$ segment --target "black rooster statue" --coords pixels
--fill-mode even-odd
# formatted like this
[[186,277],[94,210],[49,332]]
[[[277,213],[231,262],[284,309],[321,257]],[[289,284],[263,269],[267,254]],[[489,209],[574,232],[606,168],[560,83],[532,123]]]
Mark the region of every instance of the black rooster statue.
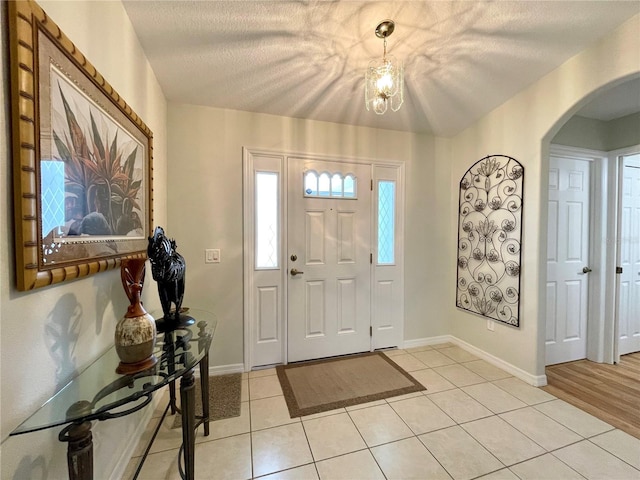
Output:
[[[181,313],[185,287],[186,264],[183,256],[176,252],[177,245],[175,241],[166,237],[163,228],[159,226],[154,229],[153,237],[148,237],[148,247],[147,252],[151,265],[153,279],[157,282],[160,299],[164,315],[163,319],[156,320],[158,331],[167,331],[181,326],[193,324],[195,320],[191,317]],[[176,305],[173,309],[171,304]]]

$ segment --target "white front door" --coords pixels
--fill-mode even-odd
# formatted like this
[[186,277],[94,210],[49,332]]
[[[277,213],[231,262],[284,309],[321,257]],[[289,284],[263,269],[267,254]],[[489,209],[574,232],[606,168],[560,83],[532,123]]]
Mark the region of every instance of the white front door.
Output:
[[620,355],[640,351],[640,154],[624,157],[622,180],[622,197],[620,231],[620,265],[623,271],[619,276],[619,296],[618,325],[619,341],[618,350]]
[[302,159],[290,159],[288,169],[288,252],[285,260],[288,270],[288,287],[287,340],[289,362],[367,351],[371,349],[371,295],[371,165]]
[[590,162],[586,160],[558,157],[552,155],[550,159],[549,178],[549,197],[547,281],[546,365],[586,358],[587,332],[589,227],[590,182]]

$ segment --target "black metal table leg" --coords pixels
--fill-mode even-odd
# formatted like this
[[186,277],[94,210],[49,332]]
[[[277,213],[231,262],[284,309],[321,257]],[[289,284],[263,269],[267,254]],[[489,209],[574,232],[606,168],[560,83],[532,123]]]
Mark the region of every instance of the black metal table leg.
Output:
[[91,427],[91,422],[87,421],[80,423],[72,423],[61,431],[59,435],[59,441],[68,442],[67,457],[69,480],[93,480],[93,447]]
[[169,383],[169,399],[170,411],[171,415],[175,415],[178,410],[176,403],[176,394],[175,381],[173,381]]
[[204,436],[208,436],[210,431],[209,423],[210,419],[209,392],[209,363],[208,352],[200,362],[199,366],[200,372],[201,394],[203,414],[202,421],[204,425]]
[[[168,374],[172,375],[175,371],[175,346],[174,333],[171,331],[166,331],[164,339],[164,344],[163,348],[166,353]],[[176,393],[175,382],[171,381],[169,384],[169,389],[171,413],[173,416],[178,410],[176,404]]]
[[185,373],[180,382],[180,391],[182,418],[183,452],[184,456],[185,478],[191,480],[195,479],[195,427],[195,381],[192,369]]

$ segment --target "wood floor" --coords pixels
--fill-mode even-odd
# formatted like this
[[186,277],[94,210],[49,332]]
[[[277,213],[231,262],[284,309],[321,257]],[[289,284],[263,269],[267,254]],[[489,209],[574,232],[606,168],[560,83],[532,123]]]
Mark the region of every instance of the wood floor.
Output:
[[542,389],[561,399],[640,439],[640,352],[622,356],[620,363],[614,365],[595,363],[587,360],[583,360],[550,366],[546,368],[548,385]]

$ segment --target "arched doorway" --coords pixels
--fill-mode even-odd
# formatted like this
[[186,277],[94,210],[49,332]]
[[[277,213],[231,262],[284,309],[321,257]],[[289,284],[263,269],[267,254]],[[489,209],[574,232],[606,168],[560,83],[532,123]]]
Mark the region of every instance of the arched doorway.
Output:
[[[617,348],[618,337],[616,319],[618,303],[616,288],[616,245],[618,241],[618,196],[620,189],[619,173],[622,164],[617,157],[622,148],[640,144],[638,137],[640,118],[640,75],[635,74],[611,82],[587,95],[556,122],[542,141],[542,176],[547,175],[553,184],[553,176],[567,166],[572,156],[593,160],[586,168],[592,177],[589,187],[590,204],[593,211],[586,219],[589,224],[586,240],[591,244],[585,258],[576,259],[575,265],[570,265],[578,276],[561,286],[562,278],[556,278],[554,264],[557,244],[567,239],[553,230],[553,221],[556,217],[556,192],[550,193],[555,198],[540,206],[542,217],[548,220],[546,251],[547,269],[541,269],[546,289],[541,289],[541,315],[547,323],[540,326],[545,330],[544,338],[539,344],[539,350],[545,358],[545,364],[578,359],[583,351],[582,357],[598,362],[612,363],[618,359]],[[563,301],[570,303],[560,305],[555,294],[560,289],[569,289],[586,284],[587,300],[577,295],[564,295]],[[585,308],[588,313],[581,324],[563,321],[557,314],[563,312],[575,319]],[[620,127],[607,139],[607,126],[611,130],[625,122],[631,126],[628,135],[620,137]],[[560,148],[568,162],[558,170],[558,144],[565,145]],[[576,342],[584,342],[584,349],[575,348]],[[568,356],[562,356],[563,346]],[[566,217],[563,226],[569,225]]]

